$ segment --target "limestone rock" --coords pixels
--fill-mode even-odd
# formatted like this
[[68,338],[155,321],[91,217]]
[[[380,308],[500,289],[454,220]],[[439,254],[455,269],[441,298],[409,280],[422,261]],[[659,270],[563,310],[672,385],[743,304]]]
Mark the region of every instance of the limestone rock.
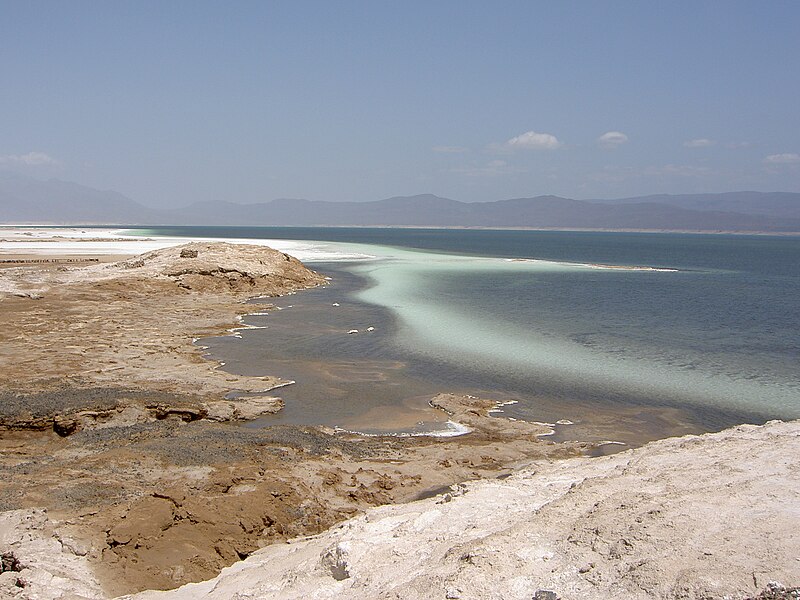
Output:
[[85,554],[89,551],[77,543],[61,539],[45,511],[41,509],[8,511],[0,514],[0,552],[2,564],[0,571],[0,598],[12,598],[20,600],[98,600],[105,597],[91,570]]
[[214,421],[226,421],[251,420],[267,414],[273,414],[281,410],[284,405],[282,399],[270,396],[252,396],[229,400],[208,402],[204,406],[206,413],[205,418]]

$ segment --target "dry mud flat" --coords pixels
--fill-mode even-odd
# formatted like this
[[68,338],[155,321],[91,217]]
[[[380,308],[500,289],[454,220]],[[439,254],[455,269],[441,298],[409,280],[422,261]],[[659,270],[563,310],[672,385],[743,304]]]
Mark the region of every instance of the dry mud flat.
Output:
[[[510,466],[521,461],[579,454],[581,445],[558,445],[540,441],[541,427],[523,423],[506,430],[486,413],[495,403],[470,397],[442,396],[436,401],[455,418],[471,425],[475,432],[458,439],[369,438],[302,427],[243,428],[235,422],[281,408],[281,400],[271,389],[285,382],[275,378],[250,378],[227,374],[202,357],[192,338],[226,332],[248,308],[242,301],[257,295],[280,295],[323,283],[324,279],[284,254],[269,249],[225,244],[190,244],[115,263],[78,268],[8,268],[0,274],[0,510],[5,511],[0,552],[10,553],[0,580],[2,594],[31,598],[56,597],[70,589],[86,597],[111,596],[150,588],[167,589],[212,577],[222,568],[275,541],[320,531],[371,506],[415,499],[467,479],[508,475]],[[245,400],[224,399],[231,389],[262,393]],[[72,571],[63,562],[79,561],[83,566]]]

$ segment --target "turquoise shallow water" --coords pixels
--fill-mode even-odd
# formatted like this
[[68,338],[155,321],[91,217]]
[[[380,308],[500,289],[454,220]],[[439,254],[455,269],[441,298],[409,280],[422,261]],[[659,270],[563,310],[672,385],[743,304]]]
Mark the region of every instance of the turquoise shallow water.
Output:
[[395,342],[407,352],[429,359],[457,364],[466,369],[515,382],[518,388],[551,395],[628,399],[783,417],[800,416],[796,336],[786,335],[797,313],[764,315],[772,306],[750,306],[754,299],[738,297],[703,298],[722,286],[731,287],[737,273],[696,269],[684,271],[620,270],[554,263],[464,259],[412,253],[401,258],[354,268],[373,284],[358,294],[358,299],[392,309],[400,323]]
[[[372,256],[371,260],[313,264],[343,285],[321,293],[318,308],[336,297],[347,303],[347,318],[337,325],[318,323],[320,330],[328,328],[331,337],[317,340],[316,363],[324,362],[327,347],[340,359],[365,365],[385,361],[384,371],[409,382],[407,393],[388,393],[377,380],[359,390],[364,412],[445,386],[498,391],[522,400],[505,411],[521,418],[537,418],[537,406],[580,406],[582,411],[622,409],[626,407],[671,407],[685,411],[704,430],[740,421],[800,417],[800,238],[790,237],[506,231],[256,228],[172,228],[147,231],[151,234],[199,237],[324,240],[344,253]],[[280,314],[262,318],[273,329],[250,331],[237,344],[254,349],[269,343],[281,318],[288,324],[293,318]],[[365,322],[381,323],[380,335],[368,341],[363,335],[338,338],[339,329]],[[257,366],[235,358],[232,347],[211,348],[216,356],[233,359],[227,366],[245,371],[273,366],[265,356]],[[354,419],[358,408],[326,416],[329,421]],[[295,359],[301,363],[315,353],[299,345]],[[280,335],[292,335],[289,326]]]

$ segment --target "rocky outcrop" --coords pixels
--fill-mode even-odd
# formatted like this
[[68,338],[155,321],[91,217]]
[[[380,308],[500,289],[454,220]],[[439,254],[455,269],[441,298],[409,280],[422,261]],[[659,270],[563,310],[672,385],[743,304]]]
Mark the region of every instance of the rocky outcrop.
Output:
[[800,422],[773,422],[761,427],[745,425],[719,433],[663,440],[632,451],[601,458],[577,458],[531,466],[502,481],[482,481],[464,484],[458,492],[408,504],[376,508],[321,535],[271,546],[224,570],[216,579],[157,594],[147,592],[128,597],[137,600],[219,600],[237,597],[270,598],[452,598],[475,599],[553,598],[572,599],[729,599],[789,597],[800,576],[800,539],[796,534],[800,495]]
[[[70,535],[70,522],[52,522],[42,510],[19,510],[0,513],[0,596],[30,600],[42,598],[106,598],[90,568],[100,552],[140,559],[148,553],[162,553],[165,576],[180,578],[173,555],[179,548],[165,542],[165,532],[183,531],[182,542],[198,548],[199,537],[216,523],[217,550],[240,559],[214,579],[165,592],[144,592],[123,598],[134,600],[208,600],[238,598],[584,599],[783,600],[797,597],[799,545],[796,528],[800,494],[800,422],[773,422],[763,426],[745,425],[719,433],[664,440],[614,456],[536,462],[504,479],[487,479],[456,485],[447,493],[411,503],[374,508],[321,534],[274,544],[256,551],[263,532],[282,510],[306,509],[308,519],[320,513],[287,487],[258,488],[257,479],[231,478],[225,494],[243,501],[222,515],[208,500],[176,491],[149,493],[108,526],[104,537],[88,544]],[[226,534],[245,527],[254,538],[245,544]],[[250,493],[266,499],[274,504],[246,504]],[[187,527],[195,521],[205,524],[197,531]]]
[[181,288],[192,291],[253,292],[274,295],[323,283],[324,279],[304,266],[301,262],[287,254],[262,246],[213,242],[195,242],[184,245],[157,250],[111,265],[96,267],[97,274],[125,271],[128,276],[168,278],[178,284]]
[[[254,296],[278,296],[322,284],[325,279],[284,253],[263,246],[222,243],[192,243],[142,254],[125,261],[59,270],[13,269],[0,270],[0,394],[7,394],[11,401],[0,403],[0,429],[54,429],[63,436],[91,423],[95,412],[97,422],[115,419],[117,410],[135,404],[143,410],[143,420],[165,416],[159,406],[167,405],[170,413],[189,421],[212,413],[217,421],[225,414],[237,420],[280,409],[282,403],[266,394],[273,387],[287,383],[276,377],[248,377],[222,372],[215,363],[203,359],[192,338],[234,333],[240,316],[257,308],[243,303]],[[219,404],[231,390],[262,398],[257,401]],[[79,391],[69,406],[48,396],[66,388]],[[13,400],[24,395],[24,403]]]
[[214,421],[243,421],[255,419],[264,415],[279,412],[285,404],[281,398],[270,396],[251,396],[230,400],[210,402],[203,405],[205,411],[204,418]]
[[[48,392],[23,394],[0,391],[0,431],[53,431],[64,438],[84,429],[94,429],[131,426],[138,423],[146,423],[167,419],[177,419],[187,423],[204,419],[217,422],[244,421],[280,411],[284,405],[282,398],[271,396],[248,396],[229,400],[193,401],[162,394],[151,398],[141,391],[109,388],[103,389],[66,388],[56,395]],[[71,406],[69,401],[64,398],[74,398],[79,404]]]
[[526,421],[493,418],[489,414],[503,405],[496,401],[468,395],[443,393],[431,398],[430,405],[447,413],[453,421],[469,428],[475,433],[499,440],[526,439],[535,439],[540,436],[547,435],[553,431],[548,426]]

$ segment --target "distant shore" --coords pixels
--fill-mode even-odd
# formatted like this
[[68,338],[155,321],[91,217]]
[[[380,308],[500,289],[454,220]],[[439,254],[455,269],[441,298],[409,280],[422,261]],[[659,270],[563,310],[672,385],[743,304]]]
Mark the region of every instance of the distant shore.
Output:
[[[276,226],[263,226],[290,229],[296,228],[367,229],[401,229],[448,230],[525,231],[623,233],[681,234],[718,235],[798,236],[800,231],[733,230],[719,229],[655,229],[633,228],[589,228],[567,227],[455,226],[429,225],[278,225]],[[128,224],[104,223],[43,223],[38,224],[24,223],[0,223],[0,237],[5,229],[48,228],[82,228],[141,229],[168,227],[184,227],[184,225]],[[216,227],[211,225],[185,225],[185,227]],[[242,225],[221,225],[218,227],[253,227]]]

